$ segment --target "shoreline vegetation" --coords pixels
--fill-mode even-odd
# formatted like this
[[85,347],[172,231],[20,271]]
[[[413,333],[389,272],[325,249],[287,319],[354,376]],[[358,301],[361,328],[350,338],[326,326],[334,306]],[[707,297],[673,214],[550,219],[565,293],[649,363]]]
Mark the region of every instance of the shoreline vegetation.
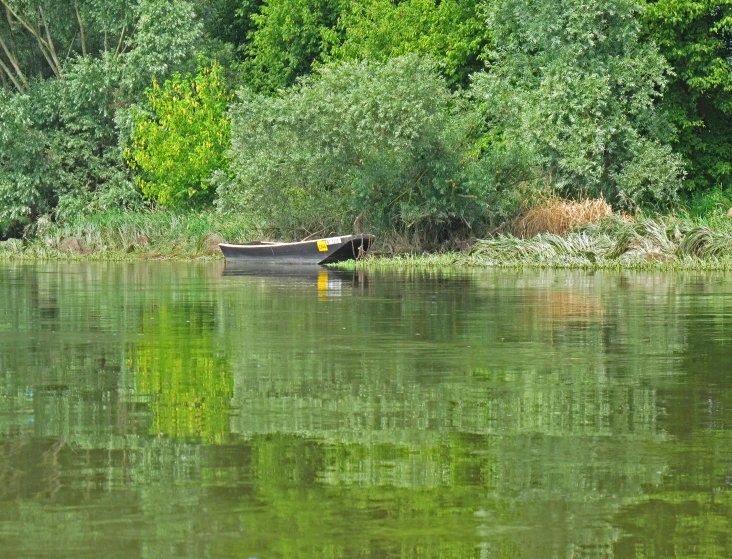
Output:
[[[450,268],[522,268],[677,270],[732,270],[732,219],[720,207],[709,217],[695,217],[686,213],[650,216],[617,213],[602,199],[573,202],[549,198],[514,220],[504,223],[491,237],[458,241],[445,250],[428,252],[395,235],[376,240],[375,255],[362,261],[341,263],[338,268],[370,270]],[[37,222],[30,238],[0,241],[0,260],[60,260],[127,261],[159,259],[224,259],[217,244],[272,237],[245,218],[213,212],[202,213],[137,212],[98,214],[62,227],[44,219]]]
[[264,239],[288,241],[350,233],[358,225],[378,238],[377,256],[358,267],[511,266],[604,268],[729,269],[732,191],[732,4],[683,0],[532,0],[371,0],[308,2],[289,0],[112,0],[102,2],[0,0],[0,129],[0,259],[75,259],[100,260],[220,258],[218,243]]

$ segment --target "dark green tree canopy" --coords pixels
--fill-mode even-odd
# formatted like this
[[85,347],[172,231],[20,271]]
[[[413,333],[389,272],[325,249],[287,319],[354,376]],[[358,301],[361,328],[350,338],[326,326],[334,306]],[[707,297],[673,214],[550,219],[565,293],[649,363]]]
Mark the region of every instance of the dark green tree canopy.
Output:
[[333,32],[341,13],[345,0],[264,0],[260,13],[255,13],[251,17],[257,28],[251,35],[244,66],[249,86],[258,91],[272,91],[292,85],[297,78],[310,72],[314,64],[323,60],[328,51]]
[[676,128],[673,145],[685,158],[689,174],[686,183],[686,189],[697,191],[719,186],[732,188],[732,70],[732,0],[659,0],[648,3],[644,19],[646,36],[657,43],[661,53],[671,65],[673,72],[661,105],[669,115]]

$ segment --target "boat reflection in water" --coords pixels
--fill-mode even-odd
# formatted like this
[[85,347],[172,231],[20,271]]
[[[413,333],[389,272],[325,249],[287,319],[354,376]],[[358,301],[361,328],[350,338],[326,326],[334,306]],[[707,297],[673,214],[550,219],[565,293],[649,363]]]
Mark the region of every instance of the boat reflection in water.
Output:
[[311,286],[320,299],[356,294],[372,294],[373,288],[373,283],[368,273],[363,270],[339,270],[316,265],[254,264],[237,261],[227,261],[222,275],[232,277],[261,279],[274,288],[292,288],[296,286],[306,289]]

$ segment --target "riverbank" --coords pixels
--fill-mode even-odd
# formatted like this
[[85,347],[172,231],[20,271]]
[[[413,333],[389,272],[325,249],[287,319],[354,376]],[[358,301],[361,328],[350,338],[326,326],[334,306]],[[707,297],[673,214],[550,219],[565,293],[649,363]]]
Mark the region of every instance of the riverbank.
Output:
[[371,269],[467,267],[497,267],[514,268],[527,267],[571,269],[709,270],[732,270],[732,219],[721,215],[705,219],[675,216],[642,217],[631,221],[615,216],[608,217],[596,223],[572,229],[563,235],[545,232],[528,239],[519,238],[509,234],[502,234],[489,239],[476,240],[467,252],[417,255],[413,254],[372,258],[356,263],[345,263],[344,267]]
[[214,212],[186,213],[182,214],[160,211],[149,212],[105,213],[91,216],[63,226],[59,226],[41,217],[27,233],[25,239],[11,239],[0,243],[0,259],[34,260],[41,259],[94,260],[185,259],[206,258],[223,258],[218,247],[219,243],[231,240],[257,238],[261,234],[252,222],[240,215],[223,216]]
[[[732,270],[732,220],[721,212],[706,218],[696,218],[683,214],[629,219],[611,215],[591,224],[573,228],[563,234],[543,232],[529,238],[520,238],[507,233],[471,242],[463,252],[420,253],[413,246],[411,251],[397,254],[384,250],[395,244],[382,236],[375,247],[377,255],[363,261],[344,263],[340,267],[372,269],[413,268],[433,268],[526,267],[591,269]],[[160,212],[102,214],[61,227],[41,219],[25,240],[13,239],[0,243],[0,260],[49,260],[222,259],[218,243],[263,238],[266,234],[243,216],[223,216],[215,213],[179,214]]]

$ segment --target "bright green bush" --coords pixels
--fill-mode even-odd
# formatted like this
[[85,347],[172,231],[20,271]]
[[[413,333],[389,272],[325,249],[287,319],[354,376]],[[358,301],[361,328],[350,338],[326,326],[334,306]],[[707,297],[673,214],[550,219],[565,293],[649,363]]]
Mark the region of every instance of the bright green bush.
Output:
[[244,90],[232,110],[232,181],[219,187],[219,207],[229,211],[243,211],[258,215],[263,224],[292,235],[317,232],[342,232],[357,215],[363,212],[368,229],[410,232],[425,239],[437,240],[446,230],[478,224],[500,210],[492,181],[478,161],[470,156],[470,135],[477,121],[457,95],[451,93],[431,63],[412,54],[381,64],[361,62],[322,68],[317,74],[275,97],[264,97]]
[[150,114],[139,112],[136,116],[130,147],[126,151],[125,155],[131,167],[140,173],[135,180],[145,196],[166,207],[193,206],[210,203],[214,193],[209,181],[213,172],[226,167],[225,152],[229,145],[230,125],[226,112],[229,96],[221,67],[215,63],[210,69],[203,67],[196,76],[176,74],[161,87],[155,81],[146,94],[150,105]]

